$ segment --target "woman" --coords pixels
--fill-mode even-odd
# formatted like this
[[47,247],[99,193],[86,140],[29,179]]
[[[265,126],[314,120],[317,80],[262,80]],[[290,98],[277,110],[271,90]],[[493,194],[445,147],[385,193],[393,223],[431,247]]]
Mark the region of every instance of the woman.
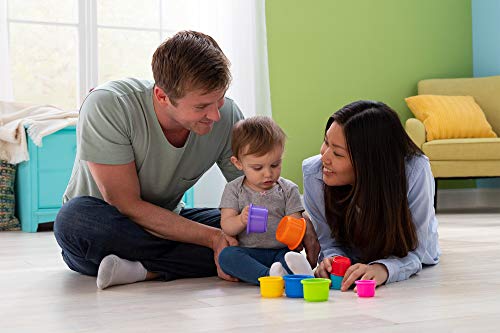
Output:
[[328,278],[333,257],[340,255],[349,257],[353,263],[344,276],[341,290],[346,291],[357,279],[375,279],[378,285],[404,280],[421,270],[422,265],[437,264],[440,253],[438,242],[437,223],[433,206],[434,182],[428,159],[407,135],[395,111],[383,103],[371,101],[357,101],[345,106],[331,116],[326,125],[325,136],[319,155],[306,159],[303,164],[305,207],[315,225],[321,247],[320,264],[315,272],[316,276]]

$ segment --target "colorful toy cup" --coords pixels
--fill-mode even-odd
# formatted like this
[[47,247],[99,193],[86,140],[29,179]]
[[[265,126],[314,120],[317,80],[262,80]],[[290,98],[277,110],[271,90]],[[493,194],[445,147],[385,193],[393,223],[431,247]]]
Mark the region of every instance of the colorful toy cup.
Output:
[[281,297],[283,293],[284,287],[284,282],[283,277],[279,276],[265,276],[259,278],[261,297],[272,298]]
[[313,276],[309,275],[285,275],[287,276],[283,276],[283,277],[285,284],[285,292],[287,297],[292,298],[303,298],[304,296],[303,290],[303,286],[301,282],[304,279],[309,278],[313,278]]
[[331,285],[330,287],[331,289],[340,290],[341,288],[342,282],[344,277],[343,276],[339,276],[332,274],[330,274]]
[[287,245],[290,250],[294,250],[296,248],[300,245],[304,236],[306,229],[306,222],[304,218],[297,219],[290,216],[284,216],[281,220],[277,228],[276,235],[276,239],[281,242]]
[[376,281],[374,280],[357,280],[359,281],[355,281],[358,296],[361,297],[372,297],[375,295]]
[[335,256],[332,261],[332,267],[330,277],[332,283],[331,286],[332,289],[340,290],[341,288],[341,284],[346,271],[350,266],[351,262],[349,258],[342,256]]
[[301,280],[302,285],[303,283],[304,297],[305,300],[311,302],[318,302],[327,301],[329,296],[329,290],[330,280],[321,278],[310,278]]
[[339,276],[344,276],[347,269],[351,266],[351,262],[349,258],[342,256],[335,256],[332,261],[332,265],[331,274],[333,274]]
[[250,204],[249,208],[247,224],[247,233],[265,233],[267,230],[268,212],[267,208],[261,206],[257,206]]

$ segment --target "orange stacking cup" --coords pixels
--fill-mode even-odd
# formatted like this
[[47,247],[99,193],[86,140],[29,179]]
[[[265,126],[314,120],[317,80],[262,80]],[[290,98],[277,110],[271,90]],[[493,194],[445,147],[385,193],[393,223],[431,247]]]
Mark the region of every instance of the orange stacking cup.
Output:
[[305,233],[306,229],[306,222],[304,218],[297,219],[290,216],[286,216],[281,219],[276,232],[276,239],[281,242],[287,245],[290,250],[293,250],[298,247],[301,243]]

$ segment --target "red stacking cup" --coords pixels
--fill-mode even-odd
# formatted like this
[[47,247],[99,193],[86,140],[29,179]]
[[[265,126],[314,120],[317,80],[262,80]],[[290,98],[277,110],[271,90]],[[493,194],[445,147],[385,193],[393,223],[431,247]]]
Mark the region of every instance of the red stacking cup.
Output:
[[333,258],[332,265],[331,274],[338,276],[344,276],[347,269],[351,266],[351,262],[349,258],[342,256],[336,256]]

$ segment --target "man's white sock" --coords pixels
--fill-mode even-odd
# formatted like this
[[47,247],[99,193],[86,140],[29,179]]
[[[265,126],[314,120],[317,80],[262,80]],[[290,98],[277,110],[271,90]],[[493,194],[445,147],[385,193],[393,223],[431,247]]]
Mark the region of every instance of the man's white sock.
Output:
[[284,268],[280,262],[276,262],[271,265],[269,273],[269,276],[283,276],[288,275],[288,273]]
[[97,278],[97,287],[100,289],[104,289],[111,286],[119,284],[127,284],[145,280],[146,278],[147,271],[139,261],[131,261],[123,259],[115,255],[112,254],[105,257],[100,263]]
[[289,268],[294,274],[305,275],[313,275],[313,272],[308,261],[307,260],[305,256],[300,253],[294,252],[287,252],[285,255],[285,261],[287,264]]

